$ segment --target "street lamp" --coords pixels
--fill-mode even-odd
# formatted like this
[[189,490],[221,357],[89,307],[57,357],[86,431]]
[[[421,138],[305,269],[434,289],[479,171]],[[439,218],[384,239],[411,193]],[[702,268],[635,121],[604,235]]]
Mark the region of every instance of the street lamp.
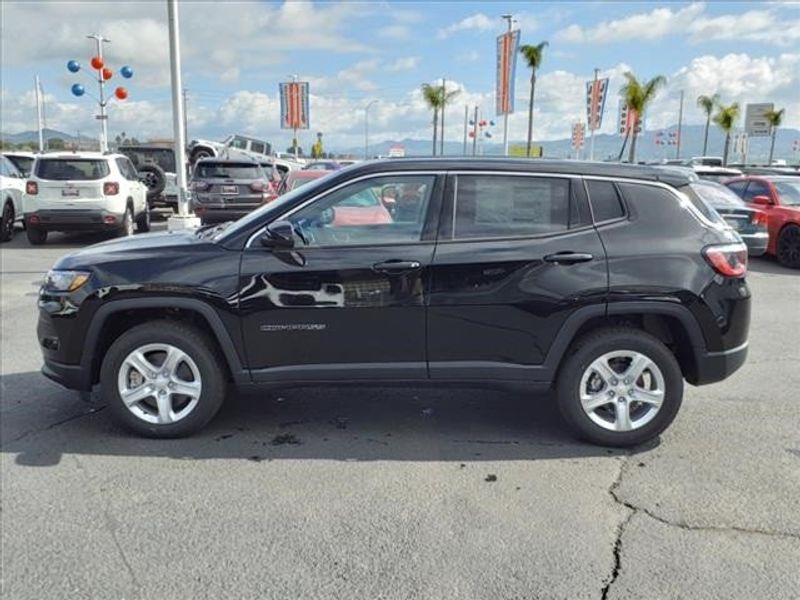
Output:
[[369,108],[380,101],[376,99],[368,103],[364,109],[365,113],[364,120],[365,133],[364,156],[365,160],[369,158],[369,127],[368,129],[369,121]]

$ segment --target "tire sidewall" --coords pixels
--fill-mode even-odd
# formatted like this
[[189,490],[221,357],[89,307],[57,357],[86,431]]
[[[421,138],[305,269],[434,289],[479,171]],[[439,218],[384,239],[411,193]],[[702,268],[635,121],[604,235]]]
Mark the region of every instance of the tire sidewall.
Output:
[[4,242],[11,241],[14,236],[14,225],[15,215],[13,206],[7,202],[4,206],[2,212],[2,216],[0,219],[0,241]]
[[[683,377],[675,356],[657,339],[644,332],[633,330],[609,330],[588,337],[566,361],[559,374],[557,386],[559,408],[568,425],[583,439],[600,445],[625,447],[640,444],[655,438],[671,424],[677,414],[682,402],[683,392]],[[655,362],[664,377],[666,392],[661,408],[652,421],[638,429],[626,432],[609,431],[594,423],[586,414],[581,406],[579,389],[582,375],[594,360],[606,353],[621,350],[628,350],[643,353]]]
[[131,207],[127,205],[123,218],[123,222],[121,230],[119,235],[122,237],[127,237],[133,235],[134,231],[133,218],[133,213]]
[[150,213],[149,206],[146,206],[143,212],[137,220],[136,225],[136,231],[140,233],[145,233],[150,231],[151,225],[151,217]]
[[33,245],[41,245],[45,243],[47,239],[48,233],[47,231],[28,225],[26,228],[26,235],[29,241]]
[[794,231],[800,234],[800,226],[793,224],[789,224],[781,231],[778,238],[777,251],[777,257],[779,262],[783,265],[790,268],[800,268],[800,261],[796,262],[793,262],[783,259],[781,255],[781,244],[785,235],[787,235],[789,231]]
[[[196,432],[210,421],[220,408],[225,397],[226,385],[219,359],[213,350],[209,340],[193,328],[161,321],[137,326],[118,338],[107,351],[101,367],[100,381],[102,394],[114,419],[130,431],[149,437],[181,437]],[[128,354],[137,348],[150,343],[165,343],[175,346],[190,356],[197,366],[202,382],[202,391],[197,405],[191,413],[176,423],[164,425],[148,423],[138,418],[125,406],[118,391],[117,382],[119,370]]]

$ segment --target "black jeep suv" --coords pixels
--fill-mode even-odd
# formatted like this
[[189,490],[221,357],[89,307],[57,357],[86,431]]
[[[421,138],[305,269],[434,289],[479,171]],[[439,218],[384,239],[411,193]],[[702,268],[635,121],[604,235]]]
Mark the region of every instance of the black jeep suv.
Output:
[[595,443],[623,446],[654,438],[671,423],[681,404],[684,380],[697,385],[723,380],[743,364],[746,353],[751,295],[745,280],[747,249],[734,232],[692,192],[686,175],[649,167],[572,162],[454,159],[401,159],[367,163],[328,175],[288,194],[237,221],[187,232],[157,233],[101,243],[59,259],[40,290],[38,337],[45,357],[44,374],[70,388],[86,391],[99,383],[113,416],[132,430],[150,437],[186,436],[206,424],[221,407],[229,382],[240,386],[364,381],[526,383],[534,388],[553,386],[565,420],[580,436]]

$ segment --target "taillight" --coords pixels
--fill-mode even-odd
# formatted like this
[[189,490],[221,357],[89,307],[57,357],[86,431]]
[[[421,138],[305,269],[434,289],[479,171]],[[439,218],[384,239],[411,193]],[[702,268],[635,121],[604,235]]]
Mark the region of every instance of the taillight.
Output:
[[734,244],[715,245],[706,247],[703,251],[704,256],[707,261],[714,269],[718,273],[726,277],[739,278],[745,276],[747,269],[747,247],[742,243],[732,243]]
[[210,186],[210,184],[206,182],[198,181],[196,181],[191,183],[190,187],[192,191],[203,191],[207,190]]
[[107,196],[111,196],[119,194],[119,184],[116,182],[104,182],[103,189],[103,194]]
[[754,211],[752,215],[751,223],[754,225],[767,225],[768,221],[766,213],[759,211]]
[[38,186],[37,182],[33,181],[27,181],[26,184],[26,193],[29,195],[37,195],[38,193]]

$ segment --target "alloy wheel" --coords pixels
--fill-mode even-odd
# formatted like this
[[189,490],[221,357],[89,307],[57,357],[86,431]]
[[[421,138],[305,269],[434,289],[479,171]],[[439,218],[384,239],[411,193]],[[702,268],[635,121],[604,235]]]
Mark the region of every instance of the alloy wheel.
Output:
[[139,347],[127,355],[118,371],[117,385],[120,398],[129,411],[145,422],[155,424],[169,424],[178,422],[187,417],[197,407],[202,390],[202,379],[196,363],[187,353],[172,345],[163,343],[154,343]]
[[664,400],[666,389],[664,376],[656,363],[643,353],[630,350],[621,350],[604,354],[593,361],[584,372],[581,378],[579,390],[581,407],[590,420],[604,429],[612,431],[632,431],[640,428],[651,422],[659,411]]

